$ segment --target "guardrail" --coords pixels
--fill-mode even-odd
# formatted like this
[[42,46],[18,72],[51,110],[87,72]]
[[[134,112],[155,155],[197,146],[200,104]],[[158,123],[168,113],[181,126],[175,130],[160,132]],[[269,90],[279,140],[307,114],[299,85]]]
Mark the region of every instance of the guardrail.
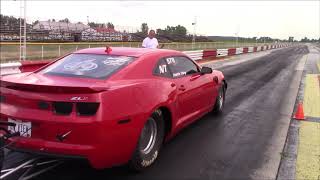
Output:
[[203,59],[203,52],[205,51],[201,50],[196,50],[198,51],[182,51],[187,55],[192,59],[195,60],[197,60]]
[[[195,61],[205,59],[216,59],[219,57],[230,56],[247,53],[251,53],[271,49],[286,47],[290,46],[290,44],[279,44],[277,45],[272,45],[253,47],[232,48],[226,49],[216,49],[208,50],[186,51],[182,51],[188,56]],[[0,64],[0,75],[6,75],[25,72],[30,72],[36,70],[52,61],[53,60],[39,60],[35,61],[23,61],[19,62],[11,63]]]
[[36,70],[52,61],[53,60],[41,60],[37,61],[23,61],[19,62],[11,63],[0,64],[0,76],[2,75],[6,75],[19,73],[26,72],[31,72]]
[[19,62],[15,62],[17,63],[10,63],[0,64],[0,75],[5,75],[19,73],[21,72],[20,67],[23,65]]
[[[83,42],[61,43],[47,43],[27,42],[26,47],[27,45],[26,59],[38,60],[49,59],[53,59],[78,50],[86,48],[101,47],[109,46],[114,47],[141,47],[141,42]],[[225,42],[197,42],[193,43],[189,42],[184,42],[160,43],[161,47],[163,44],[165,49],[171,49],[181,51],[193,51],[200,50],[221,49],[230,48],[245,47],[258,46],[269,45],[265,43],[247,42],[241,42],[235,43],[235,41],[227,41]],[[18,60],[20,55],[19,54],[20,44],[17,42],[0,42],[1,49],[0,58],[2,62],[10,62]]]

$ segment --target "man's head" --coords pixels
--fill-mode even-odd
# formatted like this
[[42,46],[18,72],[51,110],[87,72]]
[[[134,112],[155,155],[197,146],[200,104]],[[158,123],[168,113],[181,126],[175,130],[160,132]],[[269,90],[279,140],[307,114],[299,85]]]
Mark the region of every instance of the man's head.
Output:
[[150,39],[151,39],[155,37],[155,31],[154,30],[150,30],[148,36]]

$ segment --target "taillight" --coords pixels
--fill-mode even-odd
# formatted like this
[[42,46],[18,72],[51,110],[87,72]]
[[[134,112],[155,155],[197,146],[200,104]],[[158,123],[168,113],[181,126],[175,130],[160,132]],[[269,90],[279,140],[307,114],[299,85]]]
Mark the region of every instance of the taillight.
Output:
[[99,103],[76,103],[76,108],[78,116],[79,115],[83,115],[87,116],[94,115],[97,111],[99,107]]
[[74,103],[66,102],[53,102],[52,105],[53,105],[53,109],[56,114],[64,115],[68,115],[72,112],[73,104]]
[[38,105],[39,109],[45,110],[49,109],[50,106],[48,102],[47,102],[42,101],[38,102]]

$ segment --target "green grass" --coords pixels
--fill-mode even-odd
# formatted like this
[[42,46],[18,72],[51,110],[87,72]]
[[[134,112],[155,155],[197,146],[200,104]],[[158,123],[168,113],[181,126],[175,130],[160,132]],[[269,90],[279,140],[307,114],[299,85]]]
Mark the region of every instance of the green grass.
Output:
[[[117,42],[113,43],[107,42],[99,42],[94,43],[90,42],[83,42],[79,43],[27,43],[27,60],[36,60],[57,58],[58,57],[75,51],[81,49],[92,47],[103,47],[107,45],[114,47],[140,47],[142,43],[138,42]],[[165,49],[172,49],[182,51],[192,50],[207,49],[211,49],[228,48],[235,47],[235,42],[197,42],[193,47],[191,43],[163,43]],[[19,43],[0,43],[0,57],[1,63],[8,62],[14,62],[19,60]],[[246,43],[240,42],[242,43],[238,43],[238,47],[251,46],[255,46],[257,43]],[[261,43],[257,45],[262,45]],[[58,50],[60,46],[60,51]]]

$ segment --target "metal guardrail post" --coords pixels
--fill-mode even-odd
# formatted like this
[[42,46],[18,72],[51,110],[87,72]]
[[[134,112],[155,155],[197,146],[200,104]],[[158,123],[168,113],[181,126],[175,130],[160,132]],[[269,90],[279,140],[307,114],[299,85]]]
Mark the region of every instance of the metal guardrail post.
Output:
[[41,58],[43,61],[44,57],[44,48],[42,44],[41,49]]
[[3,59],[3,52],[2,54],[3,51],[1,45],[0,48],[0,63]]
[[61,45],[59,45],[58,48],[58,53],[60,57],[61,55]]

